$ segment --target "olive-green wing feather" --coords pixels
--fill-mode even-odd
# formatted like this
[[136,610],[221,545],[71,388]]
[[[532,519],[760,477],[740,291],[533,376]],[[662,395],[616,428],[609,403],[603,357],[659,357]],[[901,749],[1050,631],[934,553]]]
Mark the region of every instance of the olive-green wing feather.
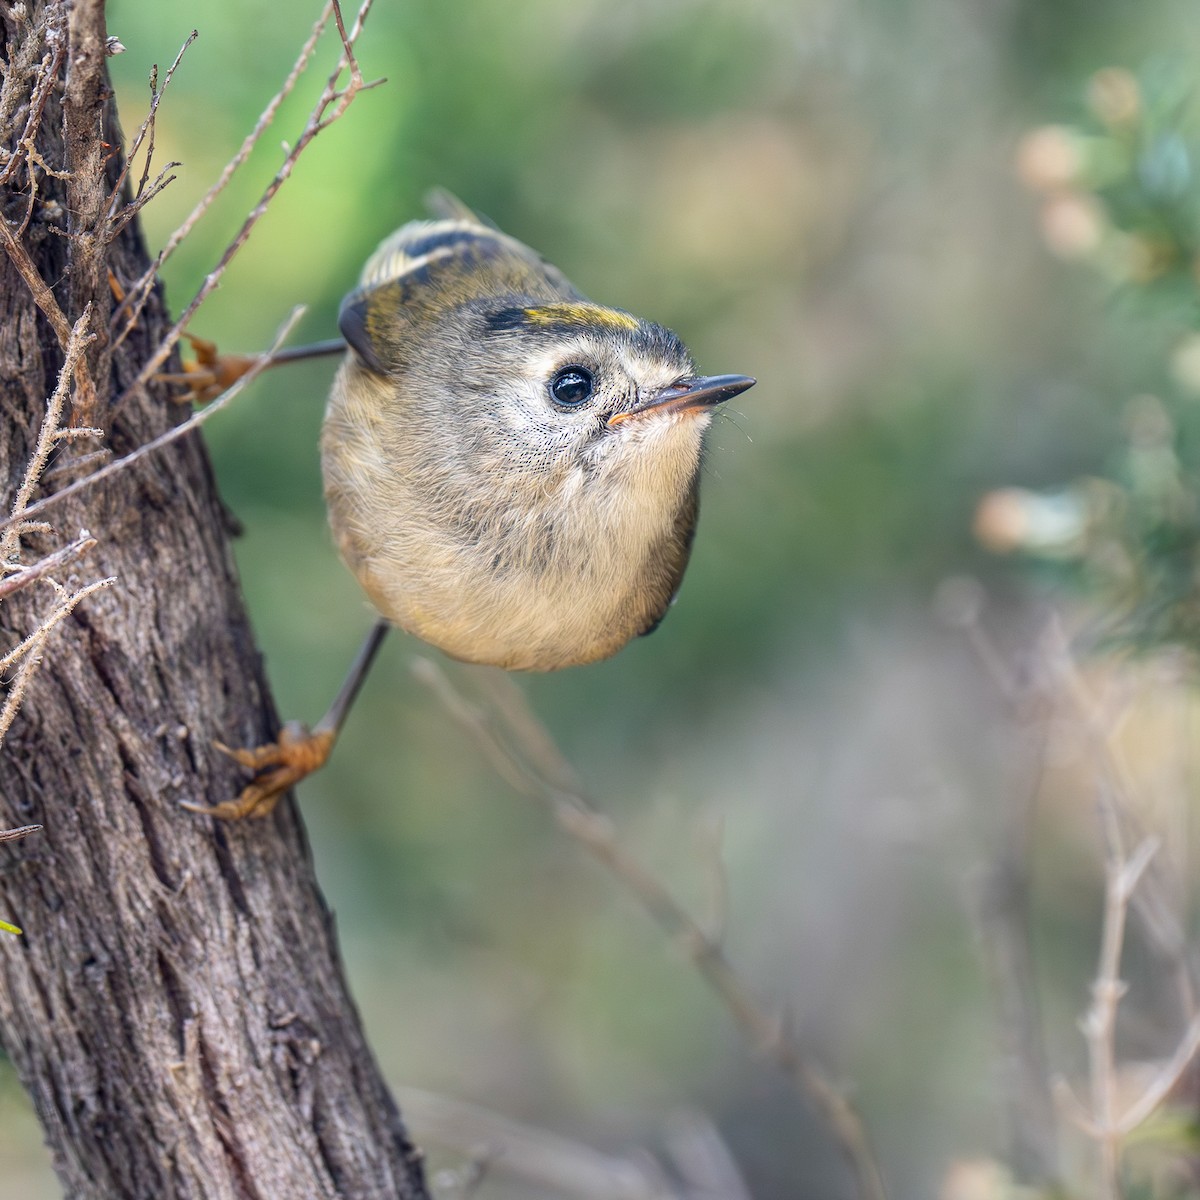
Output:
[[485,225],[457,200],[455,215],[439,220],[410,222],[385,239],[366,263],[359,288],[346,297],[339,312],[339,329],[365,366],[384,375],[404,369],[408,357],[406,350],[412,339],[444,313],[472,302],[493,300],[500,304],[583,300],[581,295],[558,270],[518,240]]

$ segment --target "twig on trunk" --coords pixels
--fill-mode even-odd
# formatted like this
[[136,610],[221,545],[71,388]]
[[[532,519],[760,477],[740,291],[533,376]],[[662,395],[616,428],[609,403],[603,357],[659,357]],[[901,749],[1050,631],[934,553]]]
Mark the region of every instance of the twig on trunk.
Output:
[[[28,566],[18,568],[6,577],[0,577],[0,601],[5,599],[21,589],[51,573],[96,545],[96,540],[84,529],[76,539]],[[7,565],[0,562],[0,571]]]
[[63,598],[28,637],[0,658],[0,674],[19,662],[16,675],[8,688],[3,705],[0,709],[0,745],[15,717],[29,683],[41,661],[41,654],[50,631],[74,610],[78,603],[95,592],[116,583],[116,577],[109,577],[89,583]]
[[0,843],[19,840],[35,832],[39,831],[44,827],[39,824],[32,824],[0,831]]
[[0,534],[4,532],[17,522],[38,514],[69,496],[74,495],[123,470],[142,458],[190,433],[224,408],[264,370],[272,364],[281,345],[305,311],[304,306],[296,306],[278,331],[270,349],[256,360],[253,366],[228,389],[205,408],[194,413],[186,420],[119,459],[113,461],[98,470],[24,509],[22,516],[11,516],[0,523]]
[[[84,369],[83,353],[95,335],[87,331],[92,311],[90,303],[69,332],[65,350],[65,359],[54,391],[47,402],[47,407],[36,444],[13,502],[8,519],[0,529],[0,564],[13,561],[30,506],[30,498],[45,469],[51,453],[62,437],[61,421],[67,394],[75,375]],[[0,218],[0,228],[5,225]]]
[[[438,697],[452,717],[472,736],[496,770],[516,791],[546,808],[557,825],[613,873],[634,895],[667,936],[678,943],[758,1051],[774,1063],[813,1105],[833,1134],[853,1172],[862,1200],[885,1200],[886,1191],[862,1121],[847,1097],[813,1064],[781,1022],[762,1007],[726,957],[723,947],[675,900],[663,883],[648,871],[621,843],[611,822],[581,791],[561,784],[574,775],[549,734],[528,707],[519,687],[493,672],[480,676],[493,694],[491,710],[501,717],[515,746],[496,730],[489,715],[462,696],[443,671],[426,659],[416,660],[413,671]],[[505,694],[499,701],[494,694],[501,688]]]

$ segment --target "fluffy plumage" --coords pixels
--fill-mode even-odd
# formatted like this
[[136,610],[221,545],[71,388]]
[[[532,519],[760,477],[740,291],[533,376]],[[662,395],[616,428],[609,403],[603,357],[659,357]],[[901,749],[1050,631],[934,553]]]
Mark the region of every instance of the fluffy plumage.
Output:
[[[456,657],[510,668],[548,670],[604,658],[658,623],[675,593],[687,563],[695,526],[702,440],[713,404],[753,382],[696,381],[687,351],[674,333],[625,313],[591,304],[557,270],[528,248],[452,202],[450,216],[408,224],[384,241],[365,266],[360,287],[343,304],[339,323],[351,348],[333,384],[322,437],[323,470],[331,523],[340,552],[382,615]],[[592,386],[584,402],[557,403],[552,383],[570,367]]]

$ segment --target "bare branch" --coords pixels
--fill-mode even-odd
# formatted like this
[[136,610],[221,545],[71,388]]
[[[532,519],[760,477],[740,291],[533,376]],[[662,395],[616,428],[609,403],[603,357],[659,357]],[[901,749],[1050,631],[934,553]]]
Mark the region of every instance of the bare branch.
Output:
[[[26,468],[23,480],[14,499],[9,519],[0,529],[0,564],[14,558],[21,531],[21,524],[29,510],[29,500],[42,475],[50,455],[58,439],[60,423],[68,389],[77,372],[83,372],[83,352],[96,335],[86,332],[92,311],[90,303],[69,333],[65,351],[65,359],[59,374],[57,385],[49,400],[36,445]],[[0,217],[0,227],[8,228]]]
[[0,658],[0,672],[7,669],[14,663],[20,660],[20,666],[0,709],[0,744],[4,738],[15,717],[28,686],[41,660],[41,651],[50,632],[86,597],[115,583],[116,577],[109,577],[86,585],[62,600],[30,635],[16,647]]
[[[280,89],[276,93],[234,156],[228,162],[215,182],[203,196],[178,229],[170,236],[155,260],[132,287],[113,313],[112,328],[116,329],[116,323],[124,313],[128,313],[128,319],[113,343],[119,347],[137,323],[138,316],[150,293],[150,288],[162,266],[175,251],[216,199],[228,185],[235,172],[247,159],[270,125],[284,100],[290,95],[311,59],[317,44],[329,23],[329,19],[336,10],[341,21],[341,15],[335,0],[330,0],[314,26],[292,68]],[[329,102],[325,97],[330,90],[328,85],[314,113],[322,112]],[[273,196],[282,182],[278,174],[268,190]],[[299,143],[288,157],[293,163],[302,148]],[[358,27],[361,30],[361,21],[370,5],[369,0],[360,11]],[[165,353],[155,364],[154,370],[161,366],[168,357]],[[193,300],[192,312],[209,292],[205,292],[198,300]],[[231,244],[225,252],[229,258],[237,250]],[[174,340],[170,341],[167,354],[179,338],[173,329]],[[219,279],[224,267],[219,263],[214,273]],[[248,230],[244,225],[239,235],[244,242]],[[255,211],[264,208],[264,202],[270,197],[263,197]],[[343,59],[338,62],[337,73],[341,73],[344,60],[344,49]],[[287,160],[283,165],[290,172]],[[312,125],[313,115],[307,123]],[[191,311],[185,314],[190,320]],[[180,323],[175,327],[182,331]],[[223,257],[222,262],[227,264],[227,259]]]
[[[144,457],[190,433],[228,405],[244,388],[273,363],[281,342],[287,337],[305,310],[302,306],[296,306],[277,333],[270,350],[266,353],[222,395],[205,408],[194,413],[189,419],[170,429],[123,457],[112,462],[25,509],[24,517],[32,516],[122,470]],[[11,527],[21,517],[11,516],[0,524],[0,534]]]
[[0,842],[5,842],[19,840],[33,833],[41,830],[43,826],[39,824],[33,824],[0,831]]
[[1098,1140],[1102,1135],[1101,1131],[1086,1108],[1062,1076],[1055,1076],[1051,1081],[1052,1094],[1059,1108],[1069,1121],[1089,1137]]
[[420,1138],[476,1158],[482,1150],[491,1169],[529,1185],[585,1200],[679,1200],[677,1195],[651,1161],[608,1155],[575,1141],[515,1121],[483,1107],[414,1088],[395,1088],[397,1099]]
[[748,1188],[728,1147],[711,1121],[704,1115],[694,1112],[686,1112],[672,1120],[667,1133],[666,1142],[671,1158],[679,1172],[690,1186],[690,1194],[698,1200],[751,1200]]
[[1143,842],[1129,859],[1122,857],[1119,835],[1110,829],[1106,867],[1105,906],[1098,968],[1092,987],[1092,1004],[1081,1025],[1087,1043],[1090,1067],[1092,1116],[1101,1155],[1100,1173],[1101,1193],[1104,1200],[1119,1200],[1120,1129],[1117,1117],[1115,1028],[1118,1005],[1127,988],[1119,974],[1129,902],[1132,891],[1157,847],[1157,842]]
[[49,322],[65,352],[71,335],[71,327],[49,288],[41,277],[24,247],[13,232],[7,221],[0,217],[0,236],[11,261],[28,286],[38,307]]
[[[1102,771],[1102,782],[1096,793],[1107,843],[1124,859],[1126,846],[1145,839],[1136,814],[1143,809],[1137,802],[1135,785],[1113,738],[1113,734],[1081,676],[1060,622],[1055,618],[1048,632],[1046,657],[1060,686],[1076,711]],[[1196,1008],[1196,982],[1194,967],[1187,954],[1185,933],[1181,917],[1170,899],[1170,890],[1156,863],[1132,895],[1132,906],[1149,938],[1173,967],[1181,1011],[1189,1021]]]
[[[157,85],[157,64],[152,69],[150,78],[151,98],[149,110],[140,127],[126,156],[115,184],[111,191],[106,207],[110,221],[117,215],[115,206],[132,165],[144,141],[148,138],[147,148],[142,175],[135,198],[142,197],[150,170],[154,147],[154,137],[158,107],[171,81],[187,50],[198,37],[198,30],[193,28],[166,74],[160,90]],[[115,228],[109,235],[115,237]]]
[[[83,529],[75,540],[28,566],[17,570],[6,578],[0,578],[0,600],[3,600],[37,580],[56,570],[95,545],[97,540]],[[0,571],[5,567],[0,561]]]
[[1118,1130],[1123,1135],[1129,1134],[1149,1118],[1180,1080],[1200,1050],[1200,1013],[1192,1021],[1174,1054],[1164,1065],[1139,1098],[1132,1104],[1118,1123]]
[[[35,137],[40,124],[46,101],[58,76],[65,50],[65,45],[60,33],[50,28],[47,32],[48,50],[41,63],[30,99],[29,110],[24,128],[13,153],[0,176],[0,187],[7,186],[26,157],[32,153]],[[30,185],[32,190],[35,184],[31,176]]]
[[[623,847],[610,821],[580,792],[559,787],[531,766],[538,757],[547,758],[557,776],[571,774],[545,727],[530,745],[507,746],[481,711],[464,698],[441,670],[428,660],[416,660],[413,671],[438,697],[452,717],[471,735],[500,775],[521,794],[545,807],[557,825],[603,863],[636,897],[665,934],[684,948],[700,975],[716,993],[757,1050],[766,1056],[797,1086],[829,1126],[854,1173],[860,1195],[868,1200],[883,1200],[887,1195],[862,1122],[845,1095],[816,1068],[777,1020],[762,1008],[729,962],[722,949],[678,903],[663,884]],[[539,724],[517,687],[494,671],[480,676],[491,689],[505,688],[505,701],[499,710],[522,713],[517,720],[505,719],[510,731]]]

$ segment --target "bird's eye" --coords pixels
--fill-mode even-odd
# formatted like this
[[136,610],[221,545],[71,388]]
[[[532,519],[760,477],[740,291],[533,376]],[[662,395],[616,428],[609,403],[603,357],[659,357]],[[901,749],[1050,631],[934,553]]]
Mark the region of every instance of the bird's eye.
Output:
[[593,394],[594,382],[591,372],[580,366],[568,366],[557,372],[550,381],[550,391],[554,400],[558,405],[569,408],[575,407],[586,401]]

